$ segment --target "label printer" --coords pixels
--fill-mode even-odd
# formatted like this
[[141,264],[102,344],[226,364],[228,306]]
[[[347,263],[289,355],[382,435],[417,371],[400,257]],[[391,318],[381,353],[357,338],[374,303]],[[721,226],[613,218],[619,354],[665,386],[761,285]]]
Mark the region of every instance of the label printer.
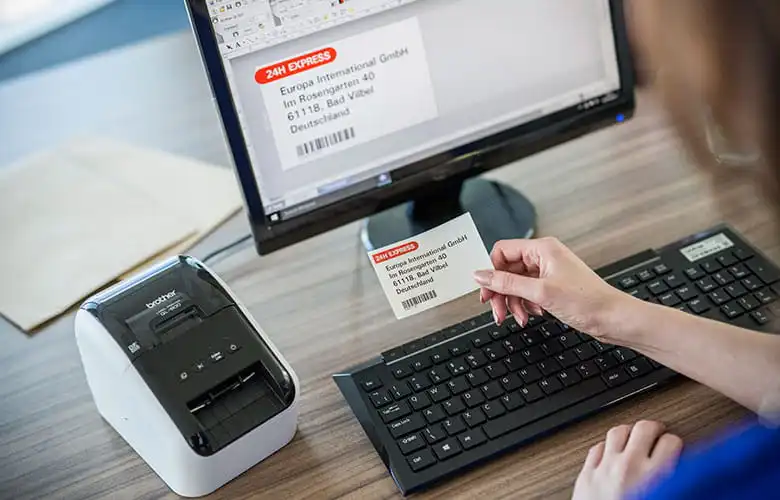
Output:
[[99,412],[175,493],[195,498],[210,493],[281,448],[290,441],[296,432],[300,387],[295,373],[247,311],[236,299],[221,279],[198,260],[188,256],[177,256],[85,300],[76,316],[75,333],[88,384]]

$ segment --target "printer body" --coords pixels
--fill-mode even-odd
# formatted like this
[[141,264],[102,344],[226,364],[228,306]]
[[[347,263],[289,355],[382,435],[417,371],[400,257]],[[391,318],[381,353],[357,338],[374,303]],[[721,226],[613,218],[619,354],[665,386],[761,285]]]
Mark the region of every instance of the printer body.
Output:
[[75,334],[88,384],[99,412],[175,493],[188,497],[199,497],[212,492],[281,448],[292,439],[297,429],[299,382],[294,372],[248,312],[216,274],[196,259],[186,256],[177,256],[86,300],[76,315]]

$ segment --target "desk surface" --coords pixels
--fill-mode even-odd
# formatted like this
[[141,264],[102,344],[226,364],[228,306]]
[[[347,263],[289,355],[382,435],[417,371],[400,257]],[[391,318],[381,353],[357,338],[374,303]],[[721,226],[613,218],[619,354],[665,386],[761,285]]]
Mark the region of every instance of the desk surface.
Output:
[[[299,431],[292,444],[216,492],[213,498],[388,498],[399,493],[331,379],[333,373],[428,332],[466,318],[483,310],[474,294],[402,322],[395,320],[360,244],[357,224],[352,224],[261,259],[249,247],[214,266],[246,304],[295,369],[303,385]],[[642,95],[636,119],[491,173],[490,177],[504,181],[526,192],[539,211],[539,234],[558,236],[594,267],[678,238],[726,220],[773,257],[779,256],[770,215],[747,185],[733,184],[710,190],[706,179],[690,167],[651,101]],[[228,166],[224,142],[190,35],[185,32],[14,81],[0,87],[0,166],[72,136],[104,135]],[[30,337],[0,321],[0,498],[174,497],[161,481],[99,416],[91,399],[77,353],[70,314]],[[419,496],[432,498],[567,497],[589,446],[600,440],[610,426],[643,418],[661,419],[689,442],[707,437],[745,414],[743,410],[713,391],[687,380],[638,398],[452,480]],[[203,245],[213,248],[248,230],[242,215],[229,223]]]

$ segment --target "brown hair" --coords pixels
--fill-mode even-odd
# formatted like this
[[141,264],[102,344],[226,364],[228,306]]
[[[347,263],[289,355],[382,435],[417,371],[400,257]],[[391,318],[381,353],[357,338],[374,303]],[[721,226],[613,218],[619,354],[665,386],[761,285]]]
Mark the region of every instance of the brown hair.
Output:
[[686,144],[701,165],[717,175],[724,169],[711,168],[717,164],[706,139],[706,126],[702,119],[705,110],[734,142],[743,145],[749,143],[761,152],[760,169],[755,169],[763,186],[768,188],[772,198],[780,206],[780,146],[778,142],[780,131],[780,0],[634,0],[630,13],[636,32],[633,37],[641,64],[639,70],[641,78],[654,81],[660,96]]

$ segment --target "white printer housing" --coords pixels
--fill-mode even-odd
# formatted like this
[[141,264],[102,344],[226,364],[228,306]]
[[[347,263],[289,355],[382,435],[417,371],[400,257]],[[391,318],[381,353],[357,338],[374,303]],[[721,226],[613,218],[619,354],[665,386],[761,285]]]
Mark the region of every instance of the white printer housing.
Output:
[[218,277],[193,257],[178,256],[86,300],[76,315],[75,333],[88,384],[99,412],[175,493],[187,497],[198,497],[210,493],[280,449],[293,438],[297,427],[299,382],[292,369],[245,308]]

